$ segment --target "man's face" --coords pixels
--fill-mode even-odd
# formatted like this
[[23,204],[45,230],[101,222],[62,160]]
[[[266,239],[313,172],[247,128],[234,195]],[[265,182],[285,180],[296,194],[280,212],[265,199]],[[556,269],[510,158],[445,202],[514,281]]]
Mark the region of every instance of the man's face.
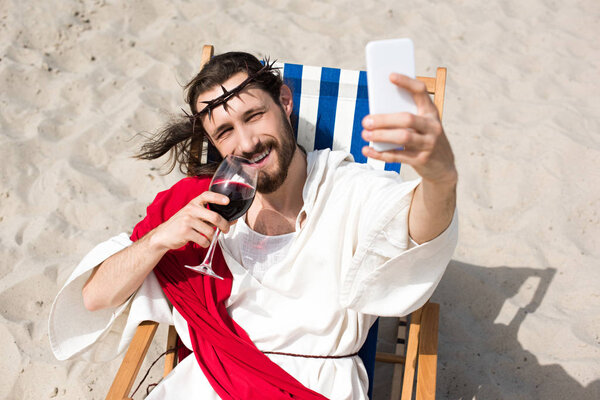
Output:
[[[222,156],[232,154],[249,159],[260,169],[257,187],[257,192],[268,194],[278,189],[286,179],[288,169],[293,157],[296,147],[289,116],[280,105],[275,102],[267,92],[254,86],[250,85],[227,102],[225,107],[221,105],[213,109],[209,118],[208,113],[204,114],[201,121],[210,139]],[[208,101],[220,96],[223,92],[220,87],[216,87],[199,95],[197,102],[197,110],[201,111],[205,105],[201,101]],[[244,73],[238,73],[222,84],[228,90],[233,89],[248,76]]]

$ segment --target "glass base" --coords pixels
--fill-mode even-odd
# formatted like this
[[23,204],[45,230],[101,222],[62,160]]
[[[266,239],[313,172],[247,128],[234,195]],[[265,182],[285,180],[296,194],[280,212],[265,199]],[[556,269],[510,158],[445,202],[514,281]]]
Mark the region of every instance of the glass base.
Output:
[[218,279],[223,280],[224,278],[218,275],[211,269],[204,265],[192,266],[185,265],[183,266],[187,268],[195,271]]

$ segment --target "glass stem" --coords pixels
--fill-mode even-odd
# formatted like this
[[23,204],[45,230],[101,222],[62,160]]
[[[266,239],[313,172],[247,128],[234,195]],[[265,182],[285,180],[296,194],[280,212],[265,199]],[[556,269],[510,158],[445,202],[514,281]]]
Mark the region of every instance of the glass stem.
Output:
[[221,232],[219,228],[217,227],[210,245],[204,260],[201,265],[205,265],[211,268],[212,264],[213,254],[214,256],[214,250],[218,237],[220,233]]

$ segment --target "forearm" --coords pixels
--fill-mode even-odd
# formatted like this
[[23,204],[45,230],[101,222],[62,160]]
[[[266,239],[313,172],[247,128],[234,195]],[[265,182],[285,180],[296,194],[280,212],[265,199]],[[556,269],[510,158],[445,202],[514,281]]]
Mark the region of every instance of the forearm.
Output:
[[416,188],[413,197],[409,214],[409,236],[416,242],[420,244],[431,240],[440,235],[451,223],[456,205],[456,186],[457,180],[455,176],[454,178],[441,183],[435,183],[424,179]]
[[82,294],[85,307],[91,311],[118,306],[127,300],[141,285],[146,277],[158,263],[168,249],[155,243],[152,239],[154,231],[151,232],[133,244],[110,257],[94,269],[91,276],[83,287]]

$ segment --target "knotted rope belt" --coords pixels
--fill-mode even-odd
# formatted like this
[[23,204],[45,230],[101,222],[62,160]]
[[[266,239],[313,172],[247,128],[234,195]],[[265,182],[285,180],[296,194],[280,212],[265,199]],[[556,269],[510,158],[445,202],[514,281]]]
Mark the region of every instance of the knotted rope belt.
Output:
[[326,359],[335,359],[350,358],[358,355],[358,352],[346,355],[331,356],[309,355],[298,354],[290,353],[279,352],[269,351],[262,351],[263,354],[268,354],[281,355],[295,357],[305,358]]

